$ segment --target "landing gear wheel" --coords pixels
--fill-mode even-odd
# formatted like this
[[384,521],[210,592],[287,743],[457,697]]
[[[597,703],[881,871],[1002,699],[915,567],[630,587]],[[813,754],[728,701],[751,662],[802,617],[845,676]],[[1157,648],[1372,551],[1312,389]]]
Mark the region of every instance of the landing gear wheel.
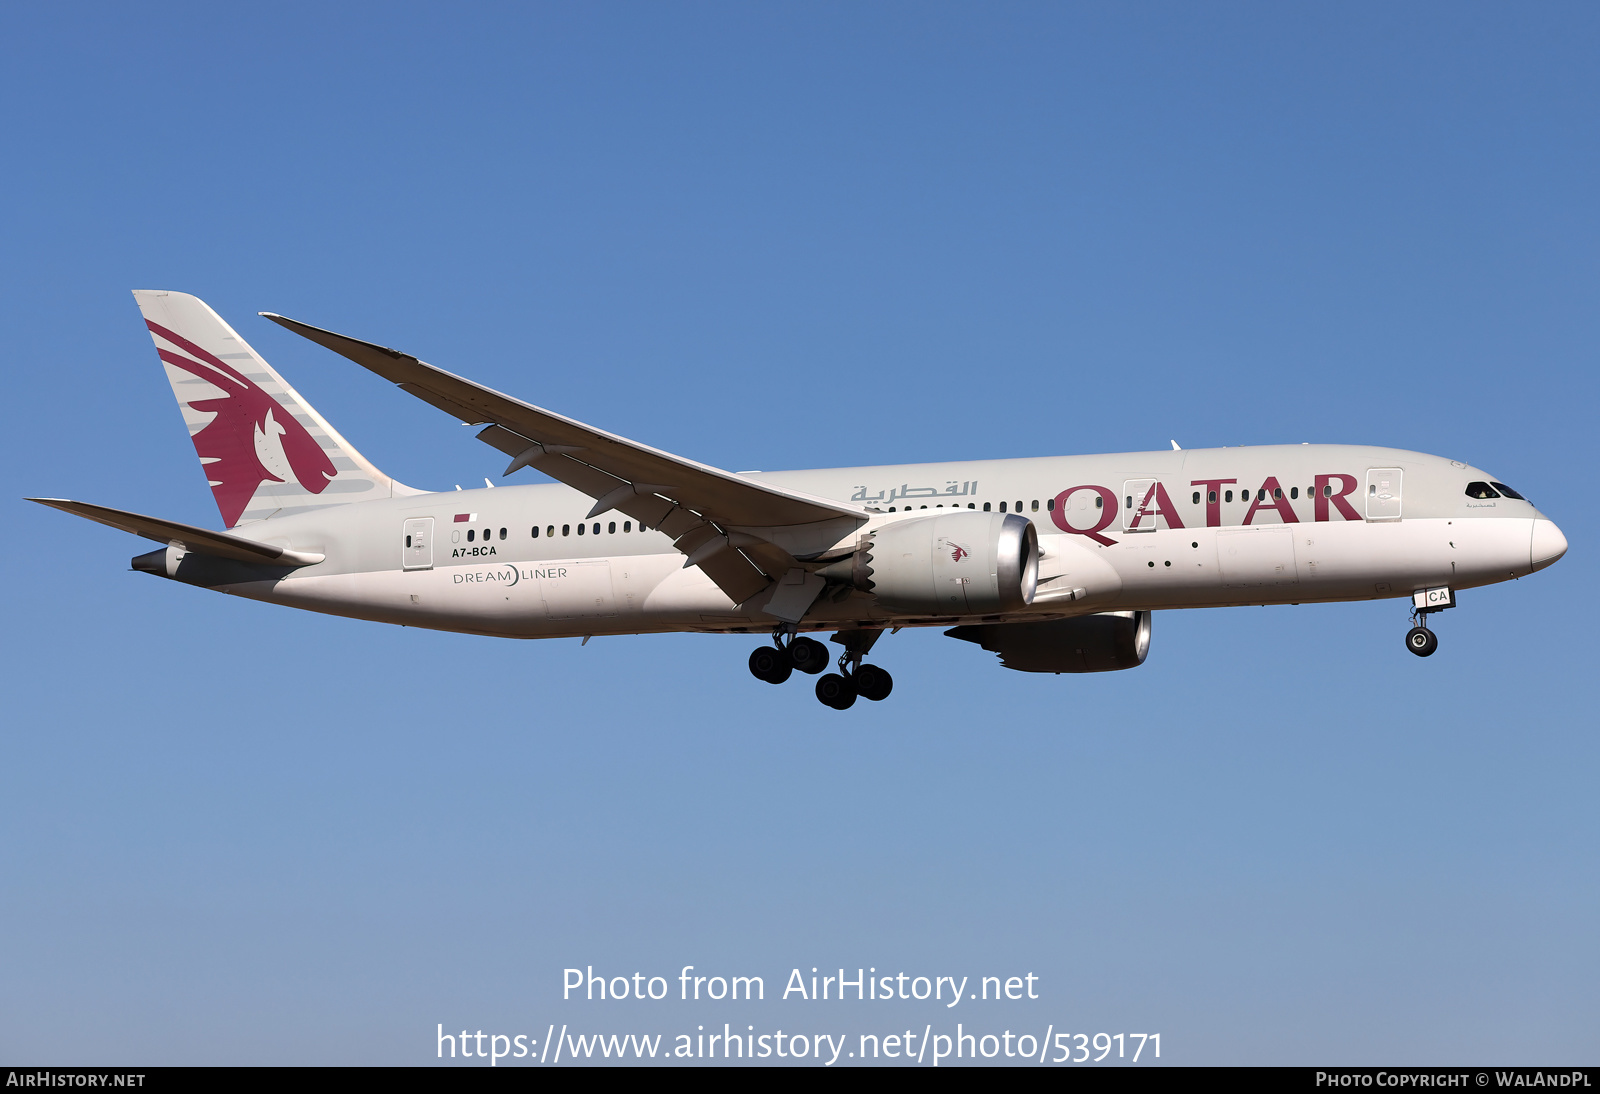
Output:
[[1434,653],[1438,646],[1438,640],[1436,635],[1426,627],[1419,626],[1411,629],[1406,636],[1406,647],[1414,654],[1420,657],[1426,657]]
[[857,693],[862,697],[872,701],[881,701],[889,696],[893,686],[892,677],[888,672],[874,665],[862,664],[853,674],[853,680]]
[[854,703],[857,696],[857,689],[847,677],[834,673],[829,673],[818,680],[815,689],[817,697],[823,704],[838,710],[848,709]]
[[795,668],[807,674],[815,675],[823,671],[828,665],[830,658],[828,650],[821,642],[805,637],[795,637],[791,642],[788,649]]
[[749,667],[752,674],[757,678],[771,684],[781,684],[790,677],[794,666],[788,651],[777,647],[764,646],[753,651],[749,659]]

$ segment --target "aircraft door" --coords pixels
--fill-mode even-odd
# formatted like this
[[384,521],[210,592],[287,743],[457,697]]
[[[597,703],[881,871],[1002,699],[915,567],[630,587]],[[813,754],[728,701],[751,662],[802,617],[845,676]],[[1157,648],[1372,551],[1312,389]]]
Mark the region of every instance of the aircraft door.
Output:
[[433,517],[407,519],[404,523],[403,570],[427,570],[433,567]]
[[1368,469],[1366,496],[1366,520],[1372,522],[1401,520],[1402,514],[1402,470],[1398,468]]
[[[1156,482],[1153,478],[1125,480],[1123,491],[1122,530],[1127,533],[1152,532],[1156,530],[1157,518],[1154,512],[1145,510],[1145,501],[1151,494]],[[1153,510],[1155,500],[1151,497],[1151,506]]]

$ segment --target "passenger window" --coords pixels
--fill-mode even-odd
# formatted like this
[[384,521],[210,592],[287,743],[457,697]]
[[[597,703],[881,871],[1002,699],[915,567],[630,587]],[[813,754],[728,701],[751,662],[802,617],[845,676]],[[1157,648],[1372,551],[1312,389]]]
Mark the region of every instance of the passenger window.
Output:
[[533,526],[531,530],[532,538],[539,539],[540,531],[538,526]]
[[408,535],[405,538],[405,546],[409,549],[412,545],[412,536]]
[[1007,503],[1003,501],[999,503],[999,511],[1003,513],[1007,511]]
[[1020,500],[1015,503],[1015,512],[1021,513],[1023,509],[1023,504]]
[[1323,488],[1323,497],[1332,497],[1332,488],[1331,484],[1325,484]]
[[1036,512],[1039,510],[1039,501],[1035,498],[1031,503],[1031,511]]
[[1283,495],[1281,488],[1274,488],[1273,492],[1273,496],[1275,500],[1281,500]]
[[615,521],[609,523],[608,529],[608,533],[614,534],[618,528]]
[[1290,491],[1290,496],[1292,500],[1298,499],[1299,495],[1299,487],[1293,487]]
[[1133,504],[1131,495],[1127,495],[1129,496],[1125,496],[1125,507],[1131,510],[1133,508]]
[[1225,501],[1232,503],[1233,499],[1233,490],[1227,490],[1224,495]]
[[1258,491],[1257,497],[1257,501],[1266,501],[1266,492],[1264,488]]
[[555,525],[547,526],[546,533],[547,537],[553,537],[555,533]]
[[1492,486],[1500,492],[1504,497],[1516,500],[1526,500],[1524,497],[1505,484],[1493,481]]
[[[570,535],[570,525],[562,525],[562,534],[564,537]],[[581,532],[581,525],[580,530]]]
[[581,536],[586,533],[586,525],[581,523],[577,527],[577,534]]
[[976,507],[975,503],[970,503],[966,504],[968,509],[975,509]]
[[983,511],[987,512],[991,511],[991,503],[987,502],[983,504]]
[[599,522],[595,522],[593,525],[592,532],[597,535],[600,534],[601,526]]
[[503,541],[507,539],[508,535],[508,529],[502,526],[499,531],[499,539]]
[[1048,499],[1046,505],[1047,511],[1054,511],[1055,505],[1055,499]]
[[627,533],[631,531],[631,521],[625,521],[623,524],[623,532]]
[[1095,508],[1100,509],[1104,507],[1104,500],[1103,496],[1097,493],[1095,500]]
[[1192,504],[1199,504],[1200,500],[1200,492],[1194,491],[1192,497]]
[[475,538],[475,531],[469,528],[467,531],[467,542],[474,542]]
[[1210,490],[1207,495],[1209,503],[1216,503],[1218,500],[1218,495],[1216,490]]

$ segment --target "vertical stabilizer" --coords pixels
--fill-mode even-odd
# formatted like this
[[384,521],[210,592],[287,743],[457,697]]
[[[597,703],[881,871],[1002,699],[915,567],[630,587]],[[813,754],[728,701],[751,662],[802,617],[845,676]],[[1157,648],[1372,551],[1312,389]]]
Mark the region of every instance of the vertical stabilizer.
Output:
[[189,294],[135,289],[134,295],[152,336],[226,526],[316,508],[415,492],[395,483],[362,456],[204,302]]

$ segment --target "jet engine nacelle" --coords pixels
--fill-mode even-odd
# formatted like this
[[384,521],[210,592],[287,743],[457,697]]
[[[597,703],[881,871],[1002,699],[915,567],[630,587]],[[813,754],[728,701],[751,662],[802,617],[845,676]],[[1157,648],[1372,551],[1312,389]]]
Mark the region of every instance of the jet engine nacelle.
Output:
[[1151,612],[1145,611],[1101,613],[1062,620],[957,626],[944,633],[949,636],[980,644],[984,649],[999,654],[1004,667],[1030,672],[1075,673],[1110,671],[1136,667],[1144,662],[1148,651],[1151,629]]
[[973,511],[960,511],[891,522],[868,534],[854,555],[823,570],[823,576],[846,581],[876,596],[886,608],[901,612],[934,615],[987,615],[1019,610],[1032,602],[1038,575],[1039,551],[1034,525],[1023,516]]

